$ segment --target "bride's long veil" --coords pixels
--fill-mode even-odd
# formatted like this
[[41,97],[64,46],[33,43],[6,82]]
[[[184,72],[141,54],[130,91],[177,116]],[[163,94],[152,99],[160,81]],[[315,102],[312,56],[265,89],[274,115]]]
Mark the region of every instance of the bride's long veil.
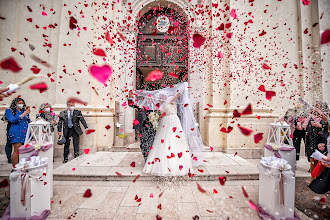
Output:
[[196,167],[203,165],[204,161],[202,153],[204,151],[204,147],[202,139],[194,116],[187,82],[183,82],[175,85],[158,90],[152,91],[136,91],[137,96],[135,100],[136,103],[140,108],[144,108],[148,110],[156,110],[160,109],[164,107],[172,101],[175,96],[179,93],[178,98],[174,101],[177,105],[178,113],[184,133],[189,145],[189,149],[193,160],[193,166]]

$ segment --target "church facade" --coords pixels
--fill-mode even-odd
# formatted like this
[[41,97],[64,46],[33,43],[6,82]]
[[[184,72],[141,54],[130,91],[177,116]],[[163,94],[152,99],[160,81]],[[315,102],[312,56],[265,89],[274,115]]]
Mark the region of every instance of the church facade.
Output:
[[[264,1],[254,0],[161,0],[67,1],[63,0],[35,1],[9,1],[1,0],[0,5],[1,27],[0,50],[0,60],[12,56],[23,69],[16,74],[1,68],[0,79],[4,87],[34,73],[32,68],[38,68],[44,77],[41,81],[47,82],[48,90],[44,92],[29,89],[29,85],[25,85],[17,92],[32,109],[30,117],[34,119],[40,104],[46,102],[52,104],[55,114],[66,108],[66,100],[72,96],[88,103],[84,105],[76,105],[77,109],[82,110],[89,127],[96,131],[81,136],[81,149],[89,148],[93,151],[106,150],[122,150],[135,141],[135,133],[133,129],[134,110],[127,105],[128,90],[153,89],[184,81],[188,82],[195,116],[206,148],[211,147],[214,151],[235,152],[244,157],[260,157],[269,129],[269,124],[279,119],[287,110],[300,104],[298,100],[301,96],[311,103],[319,100],[329,102],[329,71],[328,44],[320,45],[320,34],[329,27],[329,13],[330,3],[325,0],[314,0],[309,5],[300,0]],[[112,69],[112,74],[104,85],[91,76],[88,69],[92,64],[109,65]],[[158,81],[148,80],[149,73],[159,69],[165,76]],[[5,124],[1,122],[0,145],[5,145]],[[2,115],[12,100],[8,98],[0,102]],[[239,115],[248,105],[252,105],[252,114]],[[240,126],[252,130],[251,135],[244,135],[241,131]],[[256,143],[253,136],[263,132],[263,140]],[[107,56],[97,56],[96,49],[102,49]],[[62,146],[55,146],[59,153]]]

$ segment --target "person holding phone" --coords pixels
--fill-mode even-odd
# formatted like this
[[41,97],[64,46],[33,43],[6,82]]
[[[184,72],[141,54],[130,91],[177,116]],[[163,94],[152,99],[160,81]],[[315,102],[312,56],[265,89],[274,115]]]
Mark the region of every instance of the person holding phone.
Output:
[[11,126],[9,132],[9,139],[14,149],[11,158],[12,165],[15,166],[19,161],[19,149],[24,143],[28,127],[28,123],[30,122],[29,114],[30,112],[30,108],[26,106],[25,101],[21,98],[15,98],[12,102],[10,108],[6,110],[5,114],[7,119],[11,124]]

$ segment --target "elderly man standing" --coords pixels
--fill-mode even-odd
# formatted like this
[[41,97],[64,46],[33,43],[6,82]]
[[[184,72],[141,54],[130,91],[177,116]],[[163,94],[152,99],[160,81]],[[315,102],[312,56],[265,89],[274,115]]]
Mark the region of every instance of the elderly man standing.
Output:
[[[83,134],[82,130],[79,123],[80,122],[81,122],[86,130],[88,127],[86,122],[81,112],[81,111],[75,109],[75,104],[72,102],[68,101],[67,104],[68,109],[61,112],[60,111],[58,126],[58,134],[59,136],[63,135],[65,137],[66,143],[65,141],[64,152],[64,158],[63,163],[64,163],[68,162],[69,148],[70,144],[70,140],[71,136],[73,140],[74,152],[74,156],[75,158],[79,156],[79,136]],[[62,131],[62,127],[63,129],[63,134]]]

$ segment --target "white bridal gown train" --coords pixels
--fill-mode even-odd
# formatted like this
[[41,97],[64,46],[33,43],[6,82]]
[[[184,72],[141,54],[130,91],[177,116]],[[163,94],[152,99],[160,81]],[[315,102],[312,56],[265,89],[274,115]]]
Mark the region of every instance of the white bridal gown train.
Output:
[[179,117],[177,115],[177,109],[175,104],[171,103],[165,106],[161,109],[161,113],[165,112],[167,114],[160,119],[158,128],[153,144],[152,148],[149,153],[147,160],[144,167],[143,172],[148,173],[159,176],[180,176],[187,175],[189,172],[192,173],[192,159],[189,151],[189,147],[183,131]]

